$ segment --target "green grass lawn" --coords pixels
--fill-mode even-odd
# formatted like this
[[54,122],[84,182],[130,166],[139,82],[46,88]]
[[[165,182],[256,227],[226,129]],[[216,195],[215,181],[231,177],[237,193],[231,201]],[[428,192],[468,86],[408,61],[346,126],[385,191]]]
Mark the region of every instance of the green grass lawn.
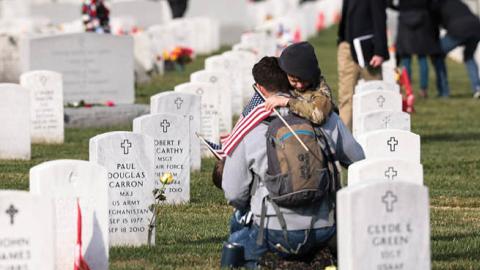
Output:
[[[449,61],[448,66],[452,97],[448,100],[432,98],[415,102],[416,113],[412,115],[412,131],[420,135],[422,142],[422,163],[424,167],[425,184],[429,187],[431,206],[431,240],[433,269],[480,269],[480,199],[480,148],[480,101],[471,99],[469,82],[463,65]],[[213,160],[203,160],[202,171],[192,174],[191,183],[191,203],[186,205],[162,207],[157,230],[156,246],[152,248],[112,248],[110,255],[110,270],[140,269],[205,269],[218,268],[222,243],[228,236],[228,219],[233,209],[225,204],[222,192],[216,189],[211,183],[210,177],[213,166]],[[0,189],[28,189],[28,168],[48,160],[61,159],[88,159],[88,139],[96,135],[105,132],[117,130],[131,130],[130,126],[107,129],[66,129],[66,143],[58,146],[32,145],[32,161],[0,161]],[[330,28],[311,40],[316,48],[321,68],[330,85],[336,93],[337,86],[336,53],[336,28]],[[203,68],[204,57],[200,57],[183,72],[172,73],[156,78],[149,84],[137,86],[137,102],[148,103],[151,95],[167,90],[172,90],[175,85],[189,81],[189,73]],[[435,96],[434,75],[431,70],[430,87],[430,96]],[[414,77],[414,81],[418,83],[418,78]]]

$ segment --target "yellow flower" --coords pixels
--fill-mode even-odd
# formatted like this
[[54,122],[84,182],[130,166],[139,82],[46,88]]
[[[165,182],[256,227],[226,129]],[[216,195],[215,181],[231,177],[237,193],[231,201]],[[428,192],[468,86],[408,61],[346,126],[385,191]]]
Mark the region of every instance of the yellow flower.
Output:
[[324,269],[327,270],[335,270],[338,269],[334,266],[328,266]]
[[173,183],[174,180],[173,177],[172,173],[168,172],[166,173],[165,173],[161,176],[160,181],[162,184],[167,185]]

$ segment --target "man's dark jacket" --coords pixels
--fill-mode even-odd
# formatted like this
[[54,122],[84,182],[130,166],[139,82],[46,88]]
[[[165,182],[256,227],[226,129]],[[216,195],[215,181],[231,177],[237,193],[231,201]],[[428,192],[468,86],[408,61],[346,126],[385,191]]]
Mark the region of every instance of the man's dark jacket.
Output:
[[382,56],[386,61],[389,57],[387,45],[386,22],[386,0],[343,0],[342,17],[339,28],[338,37],[338,42],[346,41],[350,43],[353,58],[356,62],[357,58],[353,46],[353,39],[359,37],[366,35],[373,34],[375,39],[373,41],[374,45],[373,54]]

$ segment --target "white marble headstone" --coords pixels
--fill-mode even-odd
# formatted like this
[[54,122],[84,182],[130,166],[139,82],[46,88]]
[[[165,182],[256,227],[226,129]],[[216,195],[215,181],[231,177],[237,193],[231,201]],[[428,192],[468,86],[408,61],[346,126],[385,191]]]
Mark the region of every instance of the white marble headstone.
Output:
[[[220,95],[217,88],[210,84],[206,83],[186,83],[175,86],[175,92],[195,94],[201,96],[201,135],[207,139],[217,143],[219,140],[219,131],[225,126],[225,122],[219,112],[220,99]],[[202,156],[206,153],[202,150]]]
[[360,135],[357,139],[358,143],[362,146],[366,159],[377,158],[385,158],[404,159],[416,163],[420,163],[420,136],[411,132],[402,130],[387,129],[385,130],[377,130]]
[[55,269],[60,270],[72,268],[75,258],[74,253],[77,237],[77,198],[80,206],[82,218],[82,253],[91,269],[108,270],[109,247],[108,238],[108,202],[107,170],[103,167],[88,161],[76,160],[56,160],[43,163],[30,169],[30,193],[54,200],[55,205],[56,233],[56,258]]
[[365,91],[376,90],[380,90],[393,91],[399,93],[400,91],[400,87],[396,84],[391,83],[380,80],[373,80],[369,81],[366,81],[362,83],[357,84],[355,87],[355,94],[357,94],[361,93]]
[[20,57],[23,71],[40,70],[52,70],[62,74],[64,85],[64,102],[77,102],[81,100],[92,103],[103,103],[110,100],[118,104],[129,104],[134,103],[134,54],[132,37],[126,36],[102,35],[94,33],[75,33],[69,34],[25,38],[21,43],[21,52]]
[[40,196],[31,194],[25,191],[4,190],[0,192],[0,252],[2,255],[0,262],[0,269],[53,270],[55,266],[55,233],[54,210],[53,200]]
[[133,132],[144,134],[154,138],[155,164],[155,179],[156,185],[159,189],[162,184],[158,181],[162,175],[168,172],[173,174],[174,179],[174,183],[166,186],[165,194],[167,203],[185,203],[190,201],[190,175],[189,126],[185,124],[185,117],[181,115],[164,113],[160,114],[154,114],[142,116],[133,120]]
[[210,83],[217,87],[220,95],[221,102],[219,108],[220,112],[224,117],[225,125],[223,130],[219,130],[222,132],[230,132],[232,127],[232,101],[231,88],[229,85],[229,77],[228,73],[220,71],[212,71],[203,70],[192,73],[190,77],[191,82],[197,82]]
[[375,182],[343,188],[337,194],[337,212],[338,264],[340,270],[404,269],[429,270],[431,266],[430,259],[430,227],[428,190],[425,186],[399,181]]
[[30,128],[31,124],[30,119],[30,94],[28,90],[16,84],[0,84],[0,122],[2,126],[0,133],[0,159],[18,159],[29,160],[31,156],[31,143]]
[[[109,210],[109,240],[110,246],[130,245],[137,246],[148,244],[148,226],[153,213],[148,209],[154,202],[153,191],[155,187],[154,170],[154,139],[148,136],[131,132],[119,132],[106,133],[98,135],[90,139],[89,155],[90,161],[103,166],[107,169],[108,174],[109,200],[108,204]],[[150,240],[154,243],[154,237]]]
[[126,0],[122,1],[117,1],[110,3],[110,17],[124,17],[133,18],[138,26],[142,28],[145,28],[152,25],[166,23],[172,20],[171,10],[167,1],[158,1],[136,0]]
[[394,91],[380,90],[373,90],[371,91],[365,91],[358,94],[353,95],[352,116],[353,114],[353,130],[357,130],[357,125],[359,121],[359,117],[364,114],[376,111],[384,110],[402,112],[402,96],[398,93]]
[[404,112],[398,111],[375,111],[363,114],[362,114],[357,118],[356,129],[353,130],[353,134],[357,139],[359,135],[372,131],[382,129],[397,129],[401,130],[410,131],[411,124],[410,123],[410,114]]
[[366,181],[374,180],[383,181],[404,181],[411,182],[416,184],[423,185],[423,166],[419,163],[412,162],[407,160],[400,159],[378,158],[379,159],[373,158],[369,159],[365,159],[354,163],[348,167],[348,185],[350,186],[363,183]]
[[232,77],[236,75],[240,85],[242,93],[242,107],[248,102],[253,93],[252,85],[254,81],[252,73],[252,69],[256,61],[256,57],[254,53],[246,51],[226,51],[221,55],[231,62],[231,71],[237,73],[232,75]]
[[190,154],[191,170],[200,170],[201,166],[200,144],[201,144],[198,138],[195,134],[201,132],[201,97],[195,94],[183,93],[171,91],[167,91],[155,95],[151,97],[150,108],[150,114],[167,113],[178,114],[182,115],[186,118],[185,121],[189,123],[190,139]]
[[56,72],[48,71],[32,71],[24,74],[20,77],[20,82],[22,86],[30,91],[31,121],[31,139],[33,143],[64,143],[64,124],[63,101],[63,88],[62,75]]
[[231,87],[232,107],[232,113],[238,115],[242,112],[243,106],[243,79],[238,75],[239,71],[231,61],[232,60],[221,55],[214,55],[216,56],[211,56],[205,59],[205,70],[210,71],[217,71],[226,72],[229,74],[230,80],[229,86]]

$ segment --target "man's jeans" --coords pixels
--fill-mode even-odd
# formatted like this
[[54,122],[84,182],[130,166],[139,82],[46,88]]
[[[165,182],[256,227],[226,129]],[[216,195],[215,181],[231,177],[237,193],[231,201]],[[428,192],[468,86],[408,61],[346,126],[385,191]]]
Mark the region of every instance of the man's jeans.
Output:
[[[325,245],[331,237],[335,236],[336,230],[335,226],[317,229],[307,230],[300,230],[288,231],[288,244],[286,241],[282,230],[274,230],[264,229],[264,240],[261,246],[256,244],[257,239],[260,228],[255,223],[250,226],[239,226],[234,217],[231,218],[231,234],[228,241],[232,243],[238,243],[244,247],[245,260],[246,262],[245,267],[251,269],[256,268],[261,257],[268,251],[274,252],[281,257],[285,257],[300,256],[308,253]],[[238,229],[236,232],[234,228]]]
[[448,34],[441,39],[442,52],[443,51],[445,55],[456,47],[461,45],[465,46],[464,53],[464,61],[470,80],[472,88],[473,93],[480,90],[480,84],[479,71],[477,63],[475,62],[474,55],[479,40],[473,39],[463,39],[463,40],[455,38]]

